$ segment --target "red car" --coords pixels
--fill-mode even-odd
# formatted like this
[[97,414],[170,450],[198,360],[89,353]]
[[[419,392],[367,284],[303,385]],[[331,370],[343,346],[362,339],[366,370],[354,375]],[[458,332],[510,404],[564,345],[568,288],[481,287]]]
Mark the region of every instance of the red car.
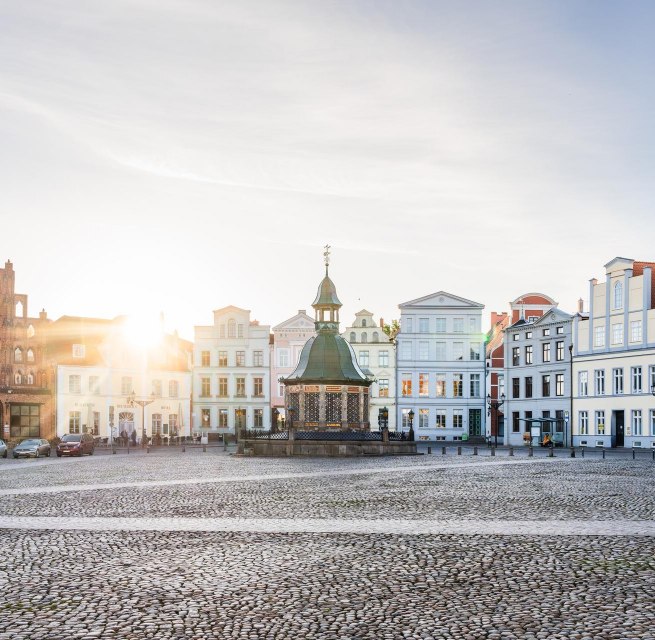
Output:
[[57,457],[61,457],[63,455],[73,455],[80,456],[84,454],[92,455],[95,447],[94,437],[90,434],[65,434],[57,446],[56,453]]

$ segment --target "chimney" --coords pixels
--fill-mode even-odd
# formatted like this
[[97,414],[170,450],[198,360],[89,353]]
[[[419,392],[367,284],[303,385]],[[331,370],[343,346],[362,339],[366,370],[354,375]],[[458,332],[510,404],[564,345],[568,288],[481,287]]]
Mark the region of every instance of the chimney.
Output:
[[384,327],[384,321],[382,317],[380,317],[379,324],[380,327]]
[[578,313],[583,313],[584,309],[584,302],[582,298],[579,298],[577,308]]

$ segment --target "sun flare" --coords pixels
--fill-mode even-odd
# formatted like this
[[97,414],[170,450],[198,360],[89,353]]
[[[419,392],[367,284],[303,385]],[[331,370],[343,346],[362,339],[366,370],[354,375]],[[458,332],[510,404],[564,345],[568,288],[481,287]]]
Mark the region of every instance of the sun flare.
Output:
[[135,346],[147,348],[153,347],[161,341],[162,333],[161,325],[160,321],[155,318],[144,316],[129,316],[126,321],[123,328],[124,333],[126,340]]

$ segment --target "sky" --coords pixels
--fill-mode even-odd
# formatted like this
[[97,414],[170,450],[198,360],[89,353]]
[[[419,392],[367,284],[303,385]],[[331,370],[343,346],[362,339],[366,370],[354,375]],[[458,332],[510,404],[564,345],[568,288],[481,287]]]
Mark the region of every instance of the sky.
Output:
[[323,273],[323,244],[332,245],[330,273],[342,302],[342,329],[362,307],[387,320],[399,317],[398,304],[442,290],[485,304],[484,321],[521,294],[535,290],[554,297],[563,310],[574,312],[578,298],[588,299],[588,279],[605,277],[603,265],[616,256],[654,261],[655,85],[655,2],[589,0],[389,1],[173,0],[0,0],[0,245],[16,271],[16,292],[28,294],[30,316],[45,308],[52,319],[67,315],[111,318],[124,313],[165,319],[166,328],[192,340],[194,326],[212,324],[212,311],[232,304],[252,311],[252,318],[273,326],[311,306]]

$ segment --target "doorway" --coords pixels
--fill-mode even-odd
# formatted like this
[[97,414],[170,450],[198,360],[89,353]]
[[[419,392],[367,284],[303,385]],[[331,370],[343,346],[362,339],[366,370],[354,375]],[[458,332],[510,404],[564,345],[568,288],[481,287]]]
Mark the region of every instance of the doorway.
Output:
[[624,410],[612,411],[612,427],[613,445],[616,447],[624,447],[625,439]]
[[469,409],[469,418],[468,422],[469,430],[469,436],[482,436],[482,426],[481,409]]

